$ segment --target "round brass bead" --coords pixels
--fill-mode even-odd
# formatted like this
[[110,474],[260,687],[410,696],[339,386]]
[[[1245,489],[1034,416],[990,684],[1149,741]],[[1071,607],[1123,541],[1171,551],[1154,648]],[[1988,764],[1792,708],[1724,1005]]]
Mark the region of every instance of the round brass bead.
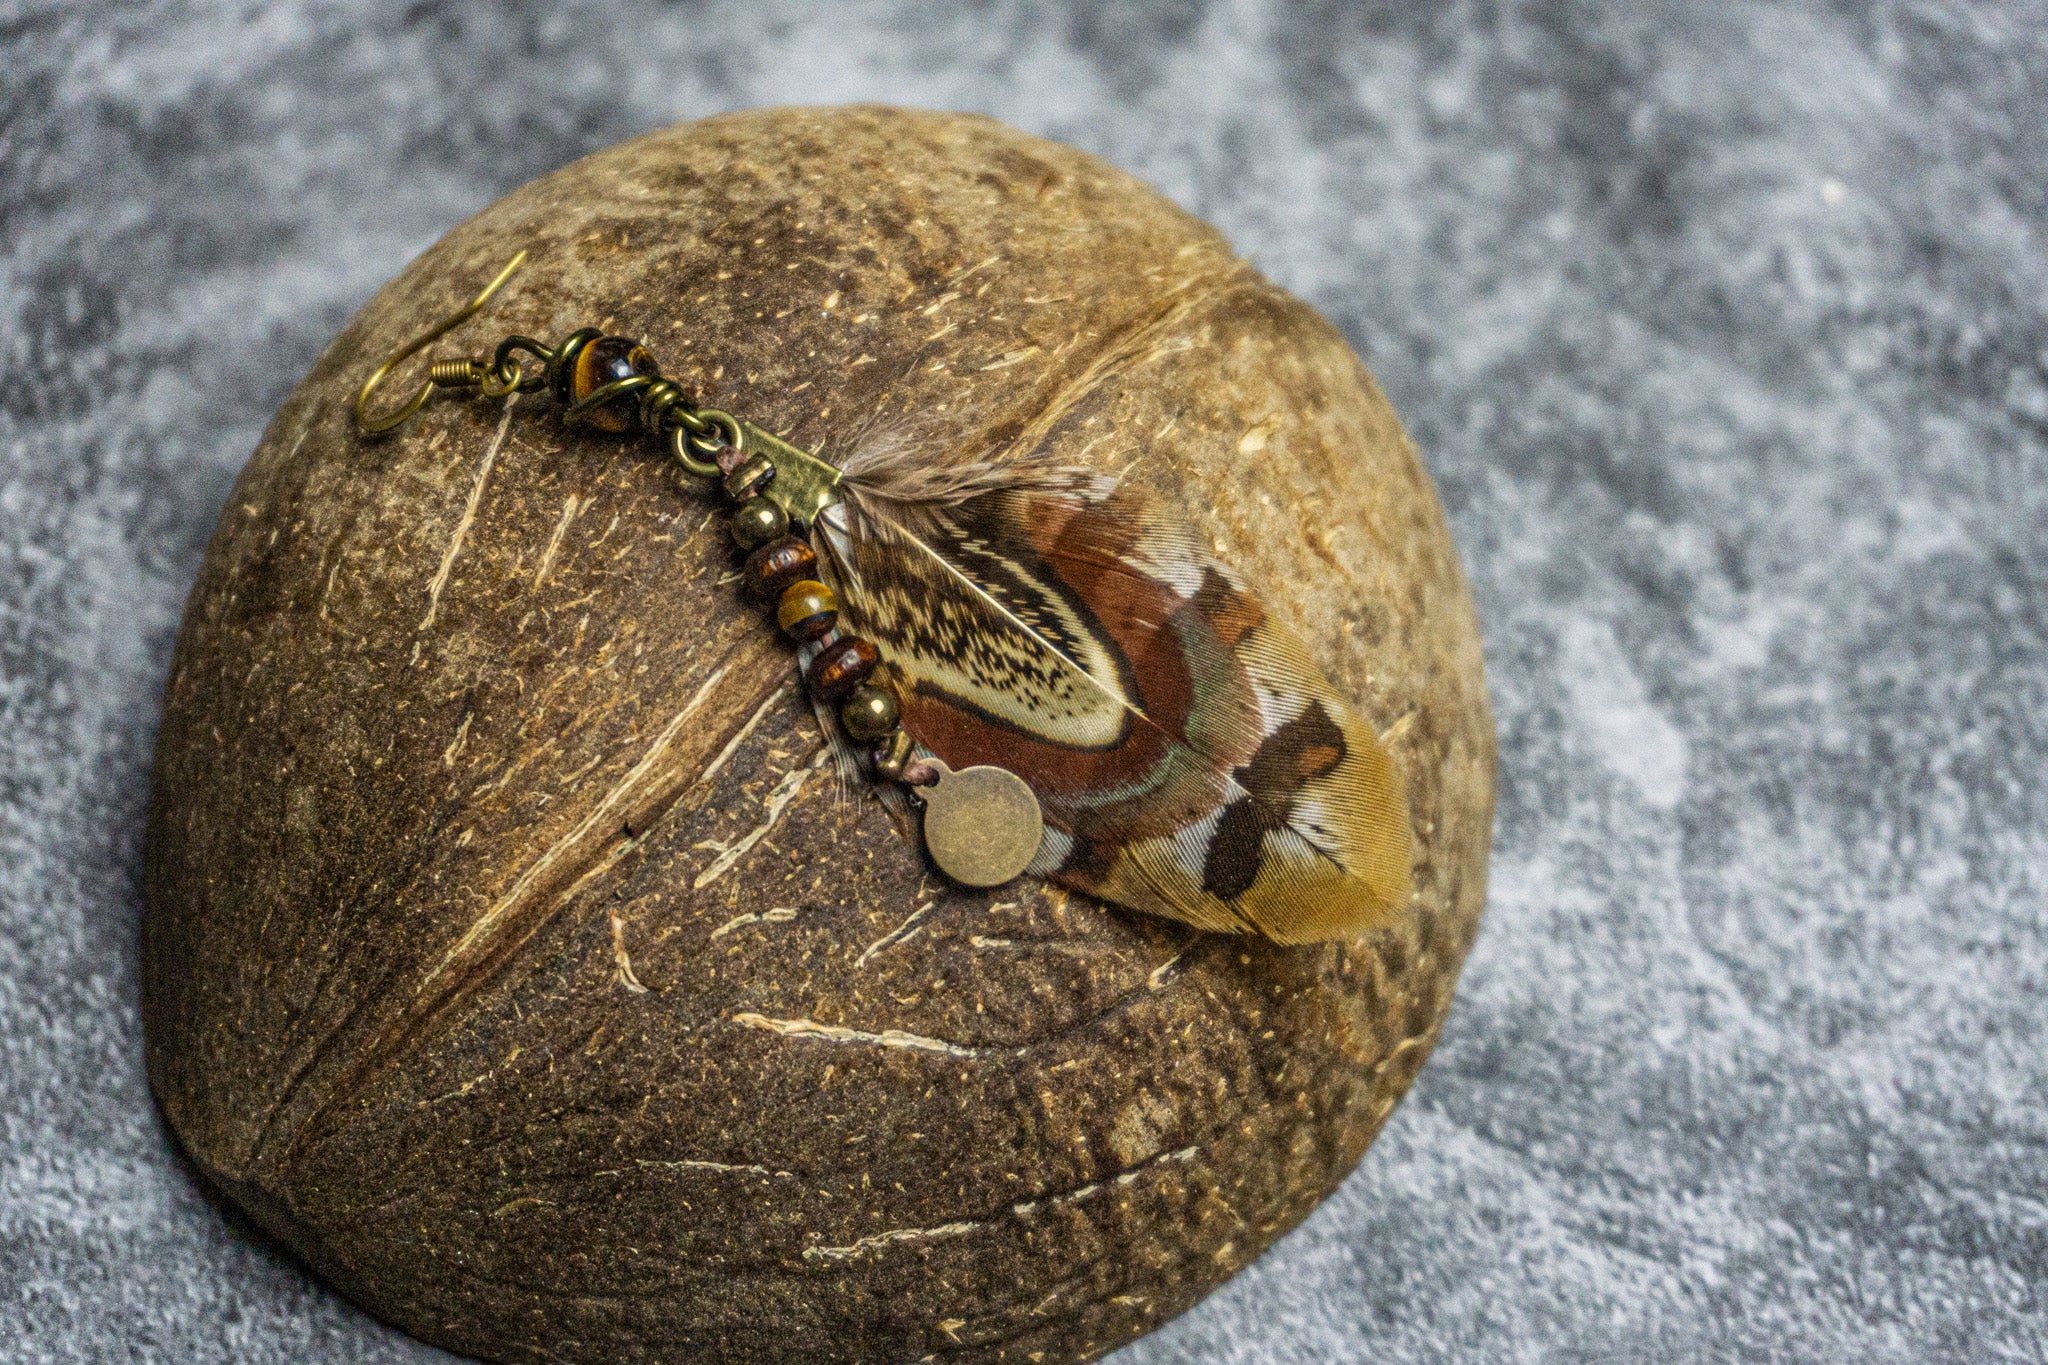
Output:
[[839,715],[842,726],[855,740],[872,741],[881,739],[895,729],[900,718],[899,704],[893,692],[881,687],[865,684],[855,687],[841,705]]
[[758,600],[775,601],[785,589],[794,582],[812,577],[818,559],[809,543],[792,536],[785,536],[760,546],[749,555],[743,570],[743,579],[748,592]]
[[835,595],[827,584],[811,579],[800,579],[783,590],[778,606],[777,615],[778,624],[784,632],[797,641],[806,642],[820,638],[829,632],[836,623],[838,606]]
[[728,496],[736,501],[743,501],[760,493],[775,478],[776,470],[772,462],[764,456],[755,455],[746,460],[724,477],[723,486]]
[[751,551],[785,534],[788,529],[788,518],[780,506],[764,498],[756,497],[747,500],[735,511],[729,524],[729,531],[736,544],[743,550]]

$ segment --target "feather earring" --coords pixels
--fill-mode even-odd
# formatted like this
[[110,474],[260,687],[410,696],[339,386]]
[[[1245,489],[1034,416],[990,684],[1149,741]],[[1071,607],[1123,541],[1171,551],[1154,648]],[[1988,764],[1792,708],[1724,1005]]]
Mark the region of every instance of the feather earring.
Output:
[[694,405],[636,342],[583,329],[556,346],[509,336],[490,359],[436,362],[429,383],[389,417],[368,416],[369,396],[394,365],[479,310],[519,264],[517,259],[471,305],[388,359],[359,391],[355,416],[365,435],[393,429],[416,413],[437,386],[478,388],[489,397],[548,388],[575,422],[660,436],[688,474],[723,486],[751,592],[774,605],[845,771],[877,778],[888,798],[922,806],[925,848],[943,872],[969,885],[997,885],[1027,871],[1126,907],[1218,932],[1254,932],[1285,944],[1344,938],[1397,923],[1410,898],[1413,841],[1402,775],[1376,736],[1315,665],[1301,641],[1178,520],[1102,475],[1033,461],[933,458],[933,443],[871,434],[836,467],[730,414]]

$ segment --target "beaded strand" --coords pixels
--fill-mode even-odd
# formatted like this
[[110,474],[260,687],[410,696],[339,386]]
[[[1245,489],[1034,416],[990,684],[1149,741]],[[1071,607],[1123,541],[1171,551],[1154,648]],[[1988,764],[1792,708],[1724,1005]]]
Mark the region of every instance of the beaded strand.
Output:
[[788,518],[782,508],[760,494],[775,473],[772,463],[762,456],[733,458],[730,449],[719,453],[726,494],[737,504],[727,525],[734,542],[746,556],[742,580],[749,595],[764,603],[772,603],[778,627],[809,656],[802,675],[816,700],[837,708],[838,721],[848,736],[863,746],[874,774],[881,779],[916,784],[930,777],[912,758],[913,743],[900,726],[900,703],[894,690],[878,676],[879,652],[872,642],[838,628],[838,602],[830,586],[816,577],[817,554],[807,541],[791,533]]

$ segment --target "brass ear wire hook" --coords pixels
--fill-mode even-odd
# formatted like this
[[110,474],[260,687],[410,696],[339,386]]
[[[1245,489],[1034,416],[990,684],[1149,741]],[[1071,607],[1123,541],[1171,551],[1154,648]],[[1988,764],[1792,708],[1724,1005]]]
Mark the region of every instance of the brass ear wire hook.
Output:
[[[471,302],[390,354],[367,379],[357,394],[353,408],[354,420],[361,435],[386,434],[407,422],[425,406],[438,386],[484,385],[489,390],[487,367],[477,361],[438,362],[414,395],[389,413],[372,419],[367,409],[372,394],[395,367],[456,328],[481,311],[524,262],[529,252],[523,248]],[[516,365],[511,368],[515,378],[504,391],[527,386]]]
[[529,252],[522,249],[469,303],[389,354],[358,390],[353,409],[355,424],[365,438],[389,433],[416,417],[438,388],[474,389],[491,398],[551,389],[568,424],[616,434],[638,428],[664,442],[685,474],[701,482],[731,481],[731,473],[751,463],[750,490],[763,492],[793,520],[807,526],[837,495],[841,471],[725,410],[699,406],[673,379],[665,378],[641,342],[606,335],[596,327],[579,328],[552,346],[530,336],[514,334],[501,338],[489,358],[438,359],[431,363],[427,380],[406,400],[381,416],[369,412],[370,398],[395,367],[478,314],[524,262]]

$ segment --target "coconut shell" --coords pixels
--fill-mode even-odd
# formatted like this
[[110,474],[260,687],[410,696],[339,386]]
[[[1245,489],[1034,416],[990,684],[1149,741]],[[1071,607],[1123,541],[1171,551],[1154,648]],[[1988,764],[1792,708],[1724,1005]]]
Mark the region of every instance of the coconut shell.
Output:
[[[533,181],[446,236],[366,305],[283,406],[234,490],[191,596],[168,685],[151,799],[143,987],[150,1075],[165,1116],[207,1181],[350,1297],[426,1340],[489,1359],[612,1362],[1072,1361],[1108,1350],[1188,1307],[1306,1215],[1357,1163],[1435,1041],[1484,902],[1495,750],[1472,608],[1434,491],[1381,391],[1330,325],[1237,259],[1217,233],[1101,161],[979,118],[869,108],[748,112],[655,133]],[[739,594],[717,504],[638,437],[566,430],[548,399],[438,401],[392,438],[366,441],[350,425],[352,393],[383,355],[468,298],[522,247],[524,271],[438,353],[483,353],[508,331],[554,339],[583,324],[641,338],[686,390],[825,455],[880,427],[994,451],[1022,440],[1176,500],[1382,732],[1406,774],[1418,840],[1412,921],[1355,942],[1295,948],[1194,932],[1028,881],[981,893],[946,886],[873,796],[841,789],[775,629]]]

